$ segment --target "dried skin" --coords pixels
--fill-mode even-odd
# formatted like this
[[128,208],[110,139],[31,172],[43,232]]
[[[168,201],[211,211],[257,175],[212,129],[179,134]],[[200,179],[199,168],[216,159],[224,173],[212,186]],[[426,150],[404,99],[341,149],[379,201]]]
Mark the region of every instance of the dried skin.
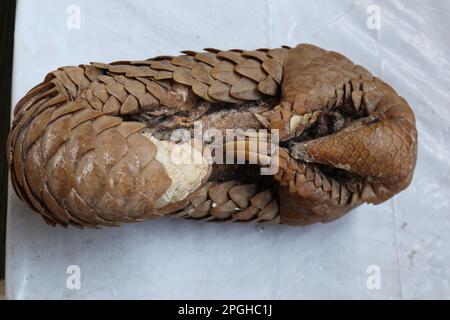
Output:
[[[311,45],[300,45],[295,48],[261,49],[253,51],[208,49],[204,52],[185,51],[181,56],[104,64],[100,63],[61,68],[47,75],[44,81],[29,92],[17,105],[8,144],[11,177],[16,193],[51,224],[72,225],[83,227],[113,226],[159,216],[169,216],[218,221],[252,221],[301,225],[334,220],[364,202],[377,204],[390,198],[410,185],[417,155],[417,136],[414,115],[404,99],[385,83],[343,56]],[[177,144],[167,141],[171,131],[180,127],[192,130],[195,120],[202,120],[205,129],[214,128],[222,132],[231,128],[252,129],[268,128],[280,130],[279,170],[275,176],[261,176],[257,165],[242,164],[232,165],[213,165],[200,155],[201,161],[194,164],[179,164],[168,156],[174,149],[181,159],[195,148],[191,142]],[[239,144],[231,141],[226,143],[249,157],[251,141]]]

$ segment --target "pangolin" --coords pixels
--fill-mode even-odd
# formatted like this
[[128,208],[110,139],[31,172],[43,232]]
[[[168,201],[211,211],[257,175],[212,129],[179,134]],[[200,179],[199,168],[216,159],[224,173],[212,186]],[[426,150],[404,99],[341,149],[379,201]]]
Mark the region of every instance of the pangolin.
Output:
[[[407,187],[411,182],[417,155],[417,134],[414,115],[406,101],[387,84],[340,54],[307,44],[295,46],[247,51],[235,49],[225,51],[207,48],[202,52],[184,51],[178,56],[161,56],[143,61],[121,61],[108,64],[99,63],[61,68],[48,74],[42,83],[33,88],[17,104],[8,141],[8,152],[12,184],[18,196],[25,201],[51,225],[86,227],[114,226],[160,216],[181,217],[197,220],[276,223],[299,225],[333,221],[363,203],[379,204]],[[199,148],[193,146],[193,140],[173,140],[173,132],[181,128],[191,133],[200,120],[203,132],[212,128],[221,134],[230,129],[255,130],[256,134],[234,139],[205,139]],[[229,164],[216,163],[207,157],[213,140],[215,145],[231,146],[234,153],[244,155],[244,162]],[[277,151],[265,157],[252,149],[265,129],[267,138],[277,132],[279,140]],[[277,166],[273,175],[262,175],[260,168],[276,157]],[[194,153],[198,161],[177,161],[180,157],[192,159]],[[249,162],[252,155],[257,157],[256,162]]]

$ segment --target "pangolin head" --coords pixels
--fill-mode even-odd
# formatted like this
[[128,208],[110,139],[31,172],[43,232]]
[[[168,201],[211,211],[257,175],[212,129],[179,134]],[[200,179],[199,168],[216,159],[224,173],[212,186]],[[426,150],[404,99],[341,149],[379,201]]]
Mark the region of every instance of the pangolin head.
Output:
[[407,187],[411,182],[417,156],[417,134],[414,115],[407,102],[388,85],[360,66],[354,64],[339,53],[331,52],[309,45],[300,45],[288,55],[286,64],[291,66],[284,71],[282,102],[276,109],[270,120],[270,128],[280,130],[281,149],[280,154],[280,169],[275,178],[280,181],[281,215],[283,222],[293,224],[307,224],[318,221],[324,222],[336,219],[352,208],[364,202],[377,204],[386,200]]

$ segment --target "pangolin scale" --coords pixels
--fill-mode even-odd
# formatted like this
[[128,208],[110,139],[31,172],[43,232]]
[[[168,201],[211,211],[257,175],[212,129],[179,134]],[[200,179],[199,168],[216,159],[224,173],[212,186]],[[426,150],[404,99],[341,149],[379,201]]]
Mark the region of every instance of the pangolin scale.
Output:
[[[19,197],[40,213],[47,223],[83,227],[115,226],[154,217],[168,216],[217,221],[252,221],[301,225],[334,220],[362,203],[379,204],[406,188],[411,182],[417,155],[417,134],[414,115],[407,103],[391,87],[362,67],[354,64],[342,55],[305,43],[293,48],[261,49],[251,51],[206,49],[202,52],[185,51],[179,56],[162,56],[143,61],[122,61],[109,64],[97,63],[75,67],[64,67],[48,74],[42,83],[33,88],[17,104],[8,142],[8,150],[12,184]],[[215,128],[220,131],[231,128],[279,130],[278,170],[274,176],[262,176],[256,164],[221,165],[202,161],[193,164],[179,164],[170,157],[171,152],[196,152],[190,143],[178,144],[168,140],[168,134],[178,128],[192,129],[195,122],[200,120],[205,128]],[[251,139],[242,144],[235,141],[227,142],[248,155]]]

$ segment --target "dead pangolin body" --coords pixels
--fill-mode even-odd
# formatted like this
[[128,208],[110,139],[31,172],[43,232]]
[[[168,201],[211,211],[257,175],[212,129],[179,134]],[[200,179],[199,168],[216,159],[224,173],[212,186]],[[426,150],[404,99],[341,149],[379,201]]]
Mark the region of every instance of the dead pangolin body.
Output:
[[[208,49],[204,52],[187,51],[176,57],[158,57],[150,60],[64,67],[47,75],[44,82],[32,89],[16,106],[8,147],[12,182],[16,193],[51,224],[97,227],[118,225],[159,216],[172,216],[219,221],[254,221],[300,225],[334,220],[364,202],[379,204],[407,187],[411,181],[417,154],[417,136],[414,115],[405,101],[389,86],[340,54],[309,45],[300,45],[295,48],[261,49],[253,51]],[[223,133],[225,129],[278,129],[280,133],[279,168],[275,176],[260,176],[258,166],[245,164],[237,165],[211,164],[201,152],[189,143],[176,144],[168,140],[168,134],[177,127],[192,130],[194,122],[199,120],[208,128],[215,128]],[[201,161],[180,163],[171,156],[175,149],[180,159],[196,153]],[[249,142],[242,151],[248,154]]]

